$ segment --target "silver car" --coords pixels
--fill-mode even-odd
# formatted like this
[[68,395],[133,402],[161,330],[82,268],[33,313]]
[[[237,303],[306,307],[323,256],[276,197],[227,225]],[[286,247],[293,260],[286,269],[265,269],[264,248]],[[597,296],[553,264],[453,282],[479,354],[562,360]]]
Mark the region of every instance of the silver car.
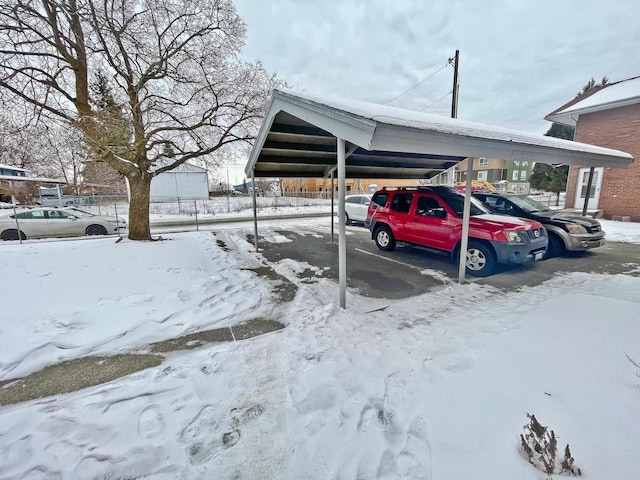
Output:
[[126,221],[122,218],[100,216],[72,207],[57,208],[53,207],[35,207],[31,208],[21,208],[15,212],[11,211],[3,211],[0,215],[0,239],[5,240],[17,240],[19,235],[23,239],[54,237],[63,237],[93,235],[104,235],[116,233],[120,230],[126,229]]

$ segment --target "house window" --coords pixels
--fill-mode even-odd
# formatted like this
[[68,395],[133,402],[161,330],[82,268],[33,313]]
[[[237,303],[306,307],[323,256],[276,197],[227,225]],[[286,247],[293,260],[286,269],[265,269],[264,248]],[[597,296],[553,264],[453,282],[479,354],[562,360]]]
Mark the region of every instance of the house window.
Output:
[[527,172],[526,170],[522,170],[520,173],[520,180],[525,181],[527,177]]
[[478,171],[477,178],[477,180],[482,181],[486,181],[487,179],[487,170],[482,170],[484,171]]
[[488,166],[488,158],[480,157],[479,160],[479,165],[482,166]]
[[528,161],[523,161],[522,164],[522,166],[528,166],[529,161],[528,163]]
[[517,181],[519,177],[519,171],[517,170],[513,170],[512,179],[513,181]]

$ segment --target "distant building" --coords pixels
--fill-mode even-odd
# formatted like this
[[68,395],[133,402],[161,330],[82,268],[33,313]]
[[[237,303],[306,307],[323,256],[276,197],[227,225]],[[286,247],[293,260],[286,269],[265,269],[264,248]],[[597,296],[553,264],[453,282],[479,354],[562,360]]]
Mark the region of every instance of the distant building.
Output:
[[15,176],[20,177],[24,177],[26,176],[25,169],[24,169],[17,167],[1,164],[0,165],[0,176],[9,176],[13,177]]
[[[602,210],[604,218],[627,219],[640,222],[640,76],[593,89],[573,99],[546,116],[546,120],[575,127],[575,140],[581,142],[624,151],[634,156],[635,162],[625,169],[617,168],[595,168],[588,203],[589,210]],[[586,197],[590,167],[571,166],[568,182],[566,206],[582,210]]]
[[62,179],[55,179],[40,177],[28,177],[24,168],[0,164],[0,202],[28,204],[35,203],[39,200],[40,192],[38,188],[42,186],[49,187],[53,187],[66,185],[66,181]]
[[[532,171],[532,162],[524,161],[511,161],[480,157],[474,158],[472,176],[472,180],[483,182],[488,182],[495,186],[499,191],[508,191],[523,194],[528,194],[530,190],[529,178]],[[466,177],[467,162],[466,160],[459,163],[456,167],[455,181],[457,183],[466,182]]]
[[[281,183],[283,194],[286,196],[303,196],[315,198],[331,198],[331,178],[322,179],[284,178]],[[419,180],[399,179],[345,179],[345,195],[368,193],[372,193],[383,187],[410,186],[416,186],[421,184]],[[335,194],[337,194],[338,184],[337,178],[334,181],[334,188]]]
[[[503,160],[484,158],[474,158],[472,180],[486,181],[494,185],[497,190],[528,194],[530,189],[529,180],[532,170],[532,162],[518,161],[511,162]],[[384,187],[410,186],[461,183],[466,180],[467,161],[465,160],[455,166],[455,172],[448,171],[429,180],[403,179],[346,179],[345,184],[346,194],[372,193]],[[283,195],[296,195],[325,198],[330,196],[331,188],[331,178],[321,179],[301,179],[287,178],[282,180]],[[334,188],[337,193],[337,179],[334,183]]]
[[151,202],[163,202],[183,200],[206,200],[209,198],[208,177],[207,170],[203,168],[187,163],[185,163],[172,170],[160,174],[153,178],[151,182],[150,193]]

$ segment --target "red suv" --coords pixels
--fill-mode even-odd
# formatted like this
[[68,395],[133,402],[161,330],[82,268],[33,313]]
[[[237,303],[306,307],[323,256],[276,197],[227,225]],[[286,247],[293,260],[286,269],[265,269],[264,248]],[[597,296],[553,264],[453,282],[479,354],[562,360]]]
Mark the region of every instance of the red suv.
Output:
[[[458,258],[461,238],[464,196],[452,188],[440,186],[428,187],[413,187],[378,190],[372,198],[367,215],[367,223],[378,248],[388,251],[394,249],[397,242],[409,243],[450,253],[454,259]],[[492,214],[478,201],[472,198],[466,266],[467,274],[482,277],[489,276],[494,272],[497,264],[509,264],[516,265],[541,259],[547,246],[548,238],[545,228],[537,221]]]

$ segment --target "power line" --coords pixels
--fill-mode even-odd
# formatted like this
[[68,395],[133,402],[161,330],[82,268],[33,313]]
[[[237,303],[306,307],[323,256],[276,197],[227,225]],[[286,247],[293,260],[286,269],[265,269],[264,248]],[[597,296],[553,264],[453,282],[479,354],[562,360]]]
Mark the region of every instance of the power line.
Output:
[[452,63],[449,59],[449,61],[437,70],[430,75],[413,86],[390,100],[389,100],[384,104],[386,105],[390,103],[416,88],[431,78]]
[[435,104],[442,100],[454,92],[450,91],[438,99],[427,106],[420,110],[422,112],[426,110]]

